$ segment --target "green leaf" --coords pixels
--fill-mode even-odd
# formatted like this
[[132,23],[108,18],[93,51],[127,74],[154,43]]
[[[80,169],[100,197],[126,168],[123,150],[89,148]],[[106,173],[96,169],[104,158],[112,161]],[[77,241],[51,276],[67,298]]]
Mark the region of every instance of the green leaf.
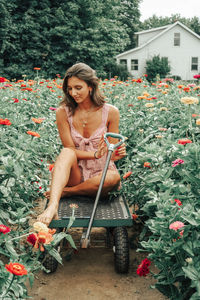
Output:
[[62,263],[62,258],[59,253],[55,248],[53,248],[48,251],[50,255],[54,257],[61,265]]
[[189,266],[187,267],[182,267],[183,270],[188,278],[190,278],[190,279],[195,281],[200,280],[200,276],[197,270],[195,269],[193,268],[195,267]]

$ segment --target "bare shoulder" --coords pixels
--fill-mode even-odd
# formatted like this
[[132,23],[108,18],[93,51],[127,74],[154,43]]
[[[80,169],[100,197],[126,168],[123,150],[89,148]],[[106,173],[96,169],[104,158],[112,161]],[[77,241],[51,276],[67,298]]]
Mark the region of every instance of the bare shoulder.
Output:
[[63,118],[67,119],[66,108],[62,105],[63,106],[59,106],[56,111],[56,118],[59,119],[63,119]]
[[109,107],[109,118],[113,119],[114,118],[119,118],[119,111],[117,107],[113,105],[109,104],[107,104]]

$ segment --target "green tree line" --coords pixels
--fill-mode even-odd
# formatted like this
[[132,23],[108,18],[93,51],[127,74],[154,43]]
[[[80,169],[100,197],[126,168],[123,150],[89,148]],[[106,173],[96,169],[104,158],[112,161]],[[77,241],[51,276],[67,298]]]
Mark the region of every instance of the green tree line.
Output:
[[84,62],[96,69],[99,77],[112,76],[117,75],[122,71],[121,67],[116,65],[115,60],[116,55],[137,46],[134,36],[134,32],[172,23],[177,17],[193,30],[199,34],[200,32],[200,23],[197,17],[193,20],[187,19],[182,20],[179,15],[171,18],[159,18],[155,16],[140,23],[140,14],[139,5],[143,0],[70,0],[66,1],[60,0],[14,0],[10,1],[4,0],[0,0],[0,75],[12,79],[18,79],[25,75],[32,77],[34,74],[34,67],[41,67],[41,75],[46,78],[53,78],[59,73],[62,77],[68,67],[77,62]]

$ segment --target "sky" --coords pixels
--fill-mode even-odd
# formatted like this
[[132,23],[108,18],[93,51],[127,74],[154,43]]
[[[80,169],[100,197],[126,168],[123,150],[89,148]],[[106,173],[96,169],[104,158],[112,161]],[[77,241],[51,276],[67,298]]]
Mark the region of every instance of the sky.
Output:
[[183,17],[190,18],[196,16],[200,18],[200,0],[148,0],[142,0],[140,6],[141,17],[140,20],[143,21],[148,18],[152,16],[154,14],[159,17],[164,17],[168,16],[169,17],[173,14],[180,14],[182,18]]

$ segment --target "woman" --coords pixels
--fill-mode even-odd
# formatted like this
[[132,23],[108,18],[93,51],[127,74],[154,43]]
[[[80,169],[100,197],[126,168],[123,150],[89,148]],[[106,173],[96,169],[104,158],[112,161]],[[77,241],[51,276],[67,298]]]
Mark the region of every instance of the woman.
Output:
[[[97,192],[106,158],[107,148],[103,139],[104,132],[110,132],[119,133],[119,112],[117,108],[111,105],[105,103],[104,98],[101,94],[98,86],[99,82],[94,70],[84,63],[77,63],[67,70],[64,78],[63,85],[64,98],[56,112],[57,125],[60,137],[64,148],[61,151],[55,163],[51,183],[50,192],[46,192],[45,196],[50,199],[47,208],[38,218],[38,220],[48,225],[53,218],[57,218],[57,211],[60,198],[64,196],[81,195],[95,196]],[[102,195],[106,195],[110,191],[120,185],[120,176],[113,161],[119,160],[127,154],[124,143],[121,147],[113,152],[105,180],[102,190]],[[110,143],[116,143],[117,139],[109,138]]]

